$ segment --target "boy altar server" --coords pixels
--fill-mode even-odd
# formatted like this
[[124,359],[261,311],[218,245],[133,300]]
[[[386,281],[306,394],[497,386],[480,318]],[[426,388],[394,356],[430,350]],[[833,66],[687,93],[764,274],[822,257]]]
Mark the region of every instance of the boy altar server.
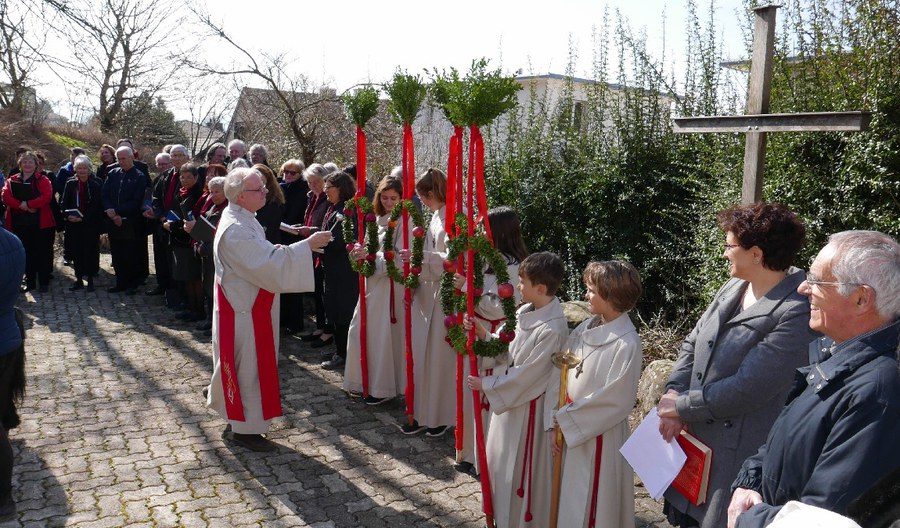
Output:
[[[543,252],[529,255],[519,266],[519,290],[525,304],[518,310],[516,334],[509,348],[508,367],[495,369],[501,374],[481,377],[468,376],[467,383],[471,389],[482,391],[489,402],[493,416],[487,437],[486,452],[493,492],[497,528],[542,526],[548,517],[550,489],[550,458],[544,430],[543,401],[549,373],[553,371],[551,355],[563,348],[568,334],[567,319],[555,294],[565,274],[562,261],[556,254]],[[474,325],[479,339],[497,338],[487,333],[476,319]]]

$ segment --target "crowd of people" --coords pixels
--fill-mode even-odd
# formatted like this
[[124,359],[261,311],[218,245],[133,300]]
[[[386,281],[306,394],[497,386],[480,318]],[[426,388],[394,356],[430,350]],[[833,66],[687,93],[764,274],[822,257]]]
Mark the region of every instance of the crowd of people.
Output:
[[[448,265],[447,178],[441,170],[430,168],[415,178],[416,203],[433,213],[425,229],[419,281],[407,310],[403,287],[391,278],[388,267],[412,262],[412,244],[389,218],[405,191],[397,172],[381,177],[376,186],[356,181],[355,168],[287,161],[274,171],[261,144],[247,150],[241,141],[212,145],[203,164],[193,163],[185,146],[169,146],[154,159],[160,175],[153,180],[127,139],[99,151],[100,167],[78,150],[54,178],[43,171],[41,155],[27,150],[18,155],[18,172],[3,185],[6,225],[20,239],[25,257],[23,290],[47,291],[51,276],[54,232],[64,225],[64,259],[74,267],[72,290],[92,290],[99,266],[99,233],[108,234],[116,281],[107,291],[134,296],[148,276],[147,236],[152,236],[157,285],[145,295],[165,295],[166,303],[213,338],[213,375],[204,392],[208,405],[228,422],[226,433],[233,442],[256,451],[273,451],[277,446],[266,436],[271,419],[281,415],[277,370],[279,327],[323,350],[322,368],[344,372],[343,389],[373,407],[405,396],[409,419],[397,424],[401,434],[440,437],[455,426],[461,404],[465,432],[455,469],[491,480],[498,527],[544,526],[556,508],[560,527],[629,526],[634,520],[633,474],[618,449],[626,442],[642,364],[642,342],[629,314],[643,293],[639,270],[626,261],[591,261],[582,273],[590,317],[570,332],[557,292],[565,275],[562,259],[549,252],[528,252],[517,213],[506,206],[487,211],[495,247],[504,258],[510,283],[499,284],[497,271],[487,266],[475,316],[462,324],[482,341],[510,340],[507,354],[479,358],[476,375],[466,376],[463,402],[456,401],[457,353],[449,341],[441,300],[442,274],[455,271],[454,286],[465,293],[463,271]],[[900,516],[897,505],[900,431],[900,243],[873,230],[834,233],[806,272],[793,265],[807,238],[803,221],[783,205],[760,203],[729,207],[718,214],[730,275],[684,342],[657,408],[660,436],[670,442],[686,431],[713,450],[706,500],[693,501],[672,486],[665,494],[664,514],[675,527],[796,526],[809,507],[854,518],[861,526],[887,527]],[[373,203],[380,249],[370,257],[363,241],[344,241],[345,206],[360,184]],[[375,272],[364,280],[367,311],[363,325],[358,275],[350,261],[371,260]],[[518,308],[515,334],[503,333],[503,299],[512,296]],[[567,349],[579,362],[565,374],[551,359]],[[486,460],[480,460],[476,446],[475,408],[480,409]],[[313,296],[315,328],[306,329],[303,295]],[[408,312],[413,368],[407,369],[405,327]],[[554,505],[554,485],[566,491]],[[21,344],[9,330],[9,349]],[[560,467],[558,480],[550,477],[555,463]]]

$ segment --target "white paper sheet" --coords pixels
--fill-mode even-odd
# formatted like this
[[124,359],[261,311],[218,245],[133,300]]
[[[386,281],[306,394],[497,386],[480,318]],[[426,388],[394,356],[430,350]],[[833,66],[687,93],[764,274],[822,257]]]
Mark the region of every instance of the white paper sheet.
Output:
[[686,456],[678,443],[674,440],[670,443],[666,443],[659,432],[659,419],[655,406],[636,429],[619,451],[641,479],[653,499],[659,499],[677,476],[686,461]]

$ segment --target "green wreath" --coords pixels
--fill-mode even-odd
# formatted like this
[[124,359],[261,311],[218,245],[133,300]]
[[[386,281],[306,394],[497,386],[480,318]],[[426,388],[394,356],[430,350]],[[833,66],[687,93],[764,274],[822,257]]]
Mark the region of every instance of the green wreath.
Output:
[[348,258],[354,271],[366,277],[373,276],[375,269],[376,254],[378,247],[377,218],[371,203],[365,196],[355,197],[350,201],[345,202],[344,216],[347,220],[353,218],[357,206],[363,213],[366,236],[366,257],[362,260],[355,260],[351,253],[355,245],[356,235],[353,222],[349,221],[342,222],[343,237],[347,245]]
[[467,300],[460,290],[456,289],[453,283],[457,257],[470,246],[475,250],[474,269],[474,284],[475,304],[477,305],[483,292],[484,264],[486,260],[497,276],[498,292],[506,319],[499,334],[499,338],[489,341],[475,340],[473,347],[474,354],[480,357],[496,357],[507,352],[509,344],[515,336],[516,318],[516,308],[506,260],[501,252],[493,247],[482,231],[478,230],[471,239],[467,234],[467,221],[464,215],[457,214],[455,223],[461,234],[454,239],[448,242],[448,254],[444,264],[440,293],[442,307],[446,317],[444,322],[447,327],[448,341],[459,354],[467,354],[467,333],[458,321],[457,313],[467,311]]
[[[416,289],[419,285],[419,275],[422,270],[425,231],[424,224],[424,218],[421,212],[411,200],[401,200],[392,210],[388,221],[387,228],[382,245],[382,249],[388,274],[391,279],[409,289]],[[403,210],[407,211],[414,226],[413,230],[412,253],[410,263],[410,274],[404,278],[402,273],[394,261],[394,233]]]

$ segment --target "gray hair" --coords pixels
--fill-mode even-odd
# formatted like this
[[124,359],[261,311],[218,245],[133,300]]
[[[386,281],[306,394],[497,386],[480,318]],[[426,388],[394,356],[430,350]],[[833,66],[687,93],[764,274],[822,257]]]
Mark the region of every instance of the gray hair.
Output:
[[249,168],[250,166],[249,162],[241,157],[230,162],[227,168],[230,171],[237,168]]
[[226,182],[226,177],[222,176],[217,176],[210,179],[207,183],[207,186],[211,191],[214,187],[223,190]]
[[254,144],[249,148],[248,152],[252,154],[255,151],[261,151],[264,158],[267,159],[268,155],[268,154],[267,150],[265,146],[261,144]]
[[390,175],[392,177],[394,177],[398,178],[402,177],[402,167],[401,165],[397,165],[392,168]]
[[892,320],[900,317],[900,244],[890,236],[876,231],[849,230],[830,235],[828,244],[834,247],[835,253],[831,262],[832,272],[838,282],[848,283],[839,287],[839,293],[844,296],[850,295],[853,285],[867,285],[875,291],[875,306],[878,314]]
[[323,165],[323,166],[327,171],[328,174],[339,172],[340,172],[340,169],[337,164],[332,162],[328,162]]
[[77,156],[73,162],[73,169],[74,169],[81,165],[87,166],[90,171],[93,171],[93,165],[91,160],[87,155],[82,154]]
[[244,183],[246,179],[254,174],[258,176],[264,181],[262,175],[258,170],[246,167],[239,167],[229,172],[224,181],[224,193],[229,202],[235,203],[239,194],[244,190]]
[[234,139],[228,143],[228,149],[230,150],[232,146],[236,145],[240,145],[241,148],[246,151],[246,146],[245,142],[239,139]]
[[318,163],[313,163],[303,171],[303,178],[308,181],[310,177],[324,179],[330,172],[322,165]]
[[174,154],[177,151],[181,151],[185,157],[190,158],[190,154],[188,150],[184,145],[177,144],[172,146],[169,152],[170,155]]
[[171,163],[171,155],[165,152],[161,152],[155,156],[155,162],[158,164],[160,160],[164,160],[168,159]]
[[207,150],[206,156],[206,160],[209,161],[213,156],[218,149],[225,149],[227,154],[227,148],[224,144],[220,142],[216,142],[211,145]]
[[128,152],[128,153],[133,159],[134,155],[134,151],[131,147],[125,146],[121,146],[116,149],[115,153],[117,158],[118,153],[121,152]]

